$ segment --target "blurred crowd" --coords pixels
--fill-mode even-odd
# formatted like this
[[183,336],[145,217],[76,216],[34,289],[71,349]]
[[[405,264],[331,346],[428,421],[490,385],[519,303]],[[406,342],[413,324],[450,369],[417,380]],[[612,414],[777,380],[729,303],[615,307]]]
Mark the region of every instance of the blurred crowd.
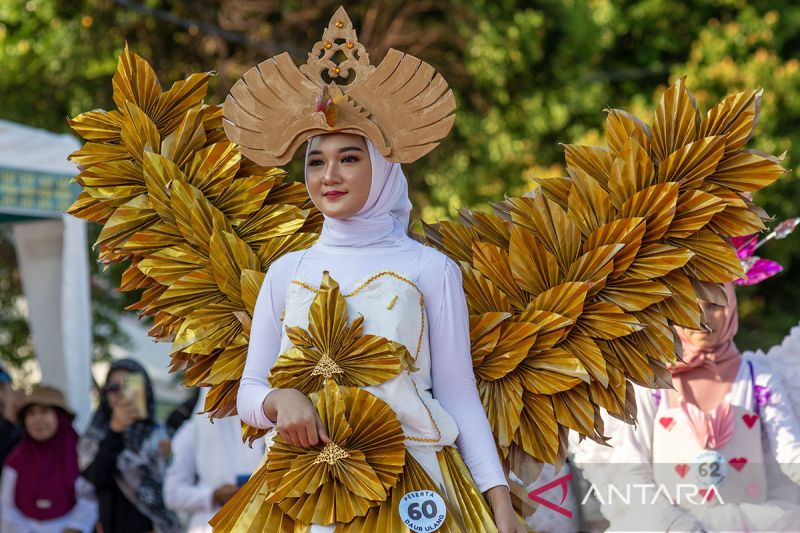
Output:
[[153,388],[146,370],[133,359],[123,359],[112,364],[99,394],[98,405],[86,430],[80,436],[73,426],[74,416],[60,390],[44,384],[35,386],[26,394],[14,388],[10,374],[0,366],[0,462],[3,466],[0,482],[0,533],[146,533],[202,532],[211,531],[208,521],[218,509],[228,501],[256,468],[264,453],[263,443],[254,444],[252,448],[242,443],[240,421],[235,417],[212,421],[200,413],[205,397],[198,392],[171,413],[163,424],[156,419]]

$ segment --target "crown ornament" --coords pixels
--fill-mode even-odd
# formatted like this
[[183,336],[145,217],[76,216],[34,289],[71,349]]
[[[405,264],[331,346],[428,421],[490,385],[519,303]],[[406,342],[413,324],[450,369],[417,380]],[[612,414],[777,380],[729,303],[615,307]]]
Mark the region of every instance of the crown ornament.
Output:
[[340,7],[334,14],[322,36],[309,53],[307,62],[298,68],[287,53],[279,54],[250,69],[233,87],[223,106],[223,125],[228,138],[239,145],[244,156],[263,166],[280,166],[289,162],[299,147],[314,135],[338,132],[357,134],[369,138],[386,159],[400,163],[410,163],[432,151],[451,130],[455,117],[455,98],[446,81],[433,67],[417,58],[391,48],[378,66],[371,65],[366,48],[358,40],[356,31],[344,8]]

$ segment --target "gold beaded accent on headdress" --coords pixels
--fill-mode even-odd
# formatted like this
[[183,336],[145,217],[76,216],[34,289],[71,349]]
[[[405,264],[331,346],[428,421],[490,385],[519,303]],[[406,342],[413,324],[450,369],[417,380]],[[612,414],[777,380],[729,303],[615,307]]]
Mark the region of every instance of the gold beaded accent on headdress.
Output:
[[[358,40],[356,32],[344,8],[339,8],[324,31],[322,39],[314,45],[306,63],[298,68],[288,54],[284,53],[263,62],[248,71],[232,88],[223,108],[223,124],[230,141],[239,144],[243,154],[260,165],[275,166],[286,164],[302,144],[312,136],[335,132],[361,135],[371,140],[382,155],[393,162],[410,163],[430,152],[449,132],[454,122],[455,99],[445,80],[431,66],[412,56],[390,49],[379,65],[371,65],[367,51]],[[345,58],[336,63],[339,53]]]
[[[368,74],[376,69],[369,63],[369,56],[364,46],[358,42],[357,34],[349,17],[343,7],[340,7],[332,17],[327,28],[323,32],[322,40],[317,42],[309,53],[307,63],[300,67],[300,71],[321,87],[327,84],[322,78],[320,74],[326,71],[331,78],[340,78],[351,83],[360,76]],[[334,58],[339,51],[347,58],[337,64]],[[354,74],[354,79],[349,79],[351,70]]]

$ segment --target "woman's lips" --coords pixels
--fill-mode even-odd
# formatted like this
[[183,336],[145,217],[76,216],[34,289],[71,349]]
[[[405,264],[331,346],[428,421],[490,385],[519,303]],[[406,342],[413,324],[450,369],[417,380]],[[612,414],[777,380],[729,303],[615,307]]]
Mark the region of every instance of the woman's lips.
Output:
[[346,194],[345,192],[339,191],[329,191],[325,193],[324,192],[324,196],[329,199],[333,199],[338,198]]

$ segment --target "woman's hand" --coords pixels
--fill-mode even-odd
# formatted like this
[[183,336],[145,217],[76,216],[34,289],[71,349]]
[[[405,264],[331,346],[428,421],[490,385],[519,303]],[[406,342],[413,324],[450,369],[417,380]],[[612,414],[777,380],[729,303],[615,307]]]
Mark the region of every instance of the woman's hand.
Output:
[[282,438],[288,443],[306,448],[322,443],[327,444],[330,440],[312,403],[304,394],[295,389],[276,389],[266,396],[262,406],[265,414],[270,420],[275,420],[275,425]]
[[212,499],[215,504],[219,506],[223,506],[235,495],[239,488],[237,485],[229,484],[223,484],[218,487],[213,491],[212,495]]
[[492,510],[495,523],[499,533],[526,533],[527,530],[515,513],[511,501],[507,486],[500,485],[491,488],[485,492],[485,496]]

